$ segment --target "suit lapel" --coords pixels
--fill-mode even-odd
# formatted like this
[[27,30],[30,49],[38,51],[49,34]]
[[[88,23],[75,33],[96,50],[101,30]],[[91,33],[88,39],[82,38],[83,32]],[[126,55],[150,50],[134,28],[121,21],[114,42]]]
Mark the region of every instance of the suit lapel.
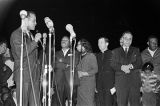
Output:
[[122,46],[120,49],[120,53],[122,57],[126,57],[126,54]]
[[125,58],[129,60],[130,59],[133,52],[133,48],[130,46],[128,50],[127,55],[125,52],[123,48],[123,46],[122,48],[121,46],[120,53],[123,58]]
[[132,53],[133,49],[134,48],[130,47],[129,48],[127,55],[129,58],[131,56],[133,52]]
[[59,52],[60,57],[63,57],[64,59],[64,54],[62,50]]
[[69,57],[68,56],[70,53],[70,48],[67,52],[65,57]]
[[154,54],[153,57],[157,57],[158,55],[159,53],[160,55],[160,48],[158,48]]

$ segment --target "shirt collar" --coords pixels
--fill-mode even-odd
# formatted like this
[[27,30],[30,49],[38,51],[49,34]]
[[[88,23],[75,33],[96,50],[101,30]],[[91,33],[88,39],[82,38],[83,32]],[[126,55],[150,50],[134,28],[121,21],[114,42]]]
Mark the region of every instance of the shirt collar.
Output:
[[67,49],[62,49],[64,55],[65,57],[67,53],[69,49],[69,48]]
[[155,53],[157,49],[153,51],[151,49],[150,50],[148,46],[148,51],[153,52]]

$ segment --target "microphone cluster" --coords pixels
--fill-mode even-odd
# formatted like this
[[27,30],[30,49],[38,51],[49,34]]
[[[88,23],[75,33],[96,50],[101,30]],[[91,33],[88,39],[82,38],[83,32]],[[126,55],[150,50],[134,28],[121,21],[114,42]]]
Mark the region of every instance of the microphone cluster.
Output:
[[[20,18],[22,19],[22,24],[21,25],[22,31],[26,31],[27,29],[26,25],[27,27],[27,21],[26,23],[28,13],[27,12],[26,10],[21,10],[19,14],[20,14]],[[44,21],[46,25],[49,30],[50,33],[53,33],[54,31],[54,24],[52,20],[48,17],[46,17],[45,16]],[[76,34],[75,33],[72,25],[71,24],[67,24],[66,26],[66,30],[70,33],[70,42],[72,42],[72,40],[76,38]],[[44,39],[46,39],[47,35],[45,32],[43,35],[43,39],[44,38],[43,40],[46,44],[46,41]],[[41,40],[40,42],[42,43]]]

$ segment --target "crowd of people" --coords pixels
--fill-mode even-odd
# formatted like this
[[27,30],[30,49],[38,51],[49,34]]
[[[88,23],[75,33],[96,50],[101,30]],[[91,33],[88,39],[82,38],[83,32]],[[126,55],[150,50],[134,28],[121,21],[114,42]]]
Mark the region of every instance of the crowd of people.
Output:
[[[122,35],[119,42],[121,46],[110,51],[108,47],[110,43],[108,37],[101,37],[97,40],[100,53],[93,53],[92,48],[90,42],[83,38],[78,41],[75,52],[73,54],[70,39],[68,36],[63,36],[61,40],[61,50],[55,52],[55,63],[52,63],[53,67],[54,75],[52,79],[53,86],[52,94],[53,92],[51,106],[70,106],[71,102],[73,106],[159,106],[160,104],[160,59],[160,49],[158,46],[158,38],[153,35],[149,36],[146,49],[140,52],[139,48],[132,46],[133,35],[130,31],[125,31]],[[36,33],[35,37],[31,32],[31,30],[35,30],[36,24],[36,15],[34,12],[28,11],[26,16],[27,22],[25,31],[25,35],[22,26],[18,28],[11,34],[10,41],[11,49],[7,48],[7,42],[4,41],[0,43],[0,102],[0,106],[20,106],[20,99],[22,100],[22,106],[41,106],[43,102],[41,95],[41,74],[44,70],[41,68],[42,58],[38,52],[38,43],[41,39],[41,35]],[[74,63],[73,91],[71,95],[71,69],[72,65],[70,60],[73,55],[75,55]],[[20,98],[20,77],[21,68],[23,67],[22,94],[23,92],[22,98]],[[23,59],[23,66],[21,67],[21,55]],[[22,44],[22,35],[23,37],[23,47]],[[53,58],[53,52],[50,58]],[[22,47],[23,49],[23,56],[22,53]]]

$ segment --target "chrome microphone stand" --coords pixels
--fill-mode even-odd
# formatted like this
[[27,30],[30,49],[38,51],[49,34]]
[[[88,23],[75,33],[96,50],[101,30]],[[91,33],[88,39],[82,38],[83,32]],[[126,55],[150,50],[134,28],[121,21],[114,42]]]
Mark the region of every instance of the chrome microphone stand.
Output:
[[71,39],[70,44],[70,52],[72,55],[70,57],[70,100],[69,103],[70,101],[70,106],[72,106],[73,102],[72,100],[73,96],[74,82],[74,77],[75,63],[75,50],[76,40],[74,37],[74,45],[71,44],[73,44]]
[[[51,86],[51,73],[53,71],[54,74],[54,71],[53,70],[54,70],[54,67],[52,67],[52,65],[51,65],[51,54],[52,52],[51,52],[51,39],[52,39],[52,35],[53,35],[54,39],[55,40],[55,32],[54,32],[54,28],[49,29],[49,75],[48,75],[49,77],[48,77],[48,106],[51,106],[51,97],[52,95],[51,95],[51,88],[52,86]],[[55,43],[55,41],[52,42]],[[55,53],[54,53],[55,56]],[[55,48],[54,48],[55,49]],[[55,50],[54,51],[55,51]]]
[[20,106],[24,106],[22,105],[23,95],[23,53],[24,49],[23,51],[24,43],[23,45],[24,41],[24,34],[25,34],[23,29],[22,27],[22,32],[21,45],[21,49],[20,62]]
[[51,93],[50,95],[51,89],[51,35],[53,34],[49,33],[49,71],[48,84],[48,106],[51,106]]
[[45,52],[46,42],[46,38],[44,38],[43,41],[43,53],[42,66],[42,83],[43,91],[43,95],[42,102],[43,100],[42,104],[43,102],[43,106],[47,106],[47,98],[46,96],[47,92],[46,94],[47,90],[46,87],[47,89],[47,65],[45,65],[46,60],[45,62],[46,58]]
[[20,16],[22,20],[21,21],[21,29],[22,31],[21,35],[22,33],[21,38],[22,36],[21,41],[21,47],[20,62],[20,96],[19,94],[20,98],[17,99],[20,99],[20,103],[19,106],[22,106],[23,94],[23,57],[24,47],[23,49],[24,45],[24,37],[26,33],[27,29],[27,20],[26,15],[27,17],[27,11],[23,10],[20,11]]

